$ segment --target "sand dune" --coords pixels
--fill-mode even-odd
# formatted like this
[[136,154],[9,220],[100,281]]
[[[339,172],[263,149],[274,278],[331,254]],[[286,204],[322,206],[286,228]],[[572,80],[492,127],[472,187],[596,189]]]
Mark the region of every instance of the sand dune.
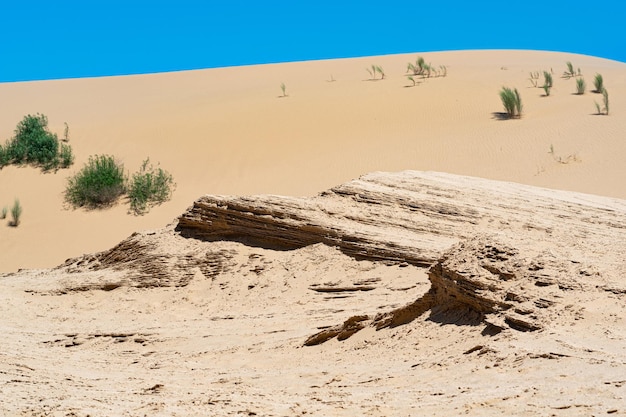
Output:
[[[109,247],[134,231],[164,226],[201,194],[258,194],[311,195],[370,171],[433,170],[625,198],[623,157],[626,153],[624,110],[626,106],[626,66],[622,63],[580,55],[530,51],[461,51],[422,54],[428,62],[448,67],[448,77],[430,79],[413,88],[405,76],[407,62],[414,62],[418,54],[227,68],[150,75],[0,84],[0,138],[6,141],[25,114],[47,114],[51,129],[61,135],[66,121],[77,162],[72,168],[46,175],[31,167],[8,167],[0,171],[0,205],[9,205],[18,197],[24,206],[23,223],[19,228],[4,228],[0,246],[0,271],[54,266],[68,257]],[[172,200],[143,217],[128,216],[124,204],[107,210],[88,212],[64,208],[62,195],[67,177],[77,171],[93,154],[113,154],[134,171],[147,156],[172,173],[178,186]],[[611,98],[612,117],[593,116],[597,94],[573,95],[576,81],[559,79],[568,60],[581,69],[590,87],[595,73],[602,73]],[[496,121],[491,113],[503,111],[498,94],[503,85],[520,88],[526,112],[522,121]],[[551,98],[541,97],[542,90],[530,87],[528,72],[554,69],[556,79]],[[365,68],[373,64],[383,66],[387,79],[371,82]],[[559,165],[549,153],[551,144],[559,157],[576,156],[578,161]],[[279,99],[281,81],[286,84],[288,97]]]

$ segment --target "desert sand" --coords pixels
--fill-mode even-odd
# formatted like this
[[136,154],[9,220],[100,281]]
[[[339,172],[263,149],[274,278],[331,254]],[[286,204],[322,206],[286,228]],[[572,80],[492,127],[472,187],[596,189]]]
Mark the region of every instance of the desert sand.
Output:
[[[24,210],[20,227],[3,226],[0,244],[1,328],[4,336],[0,346],[0,409],[5,415],[52,416],[157,415],[590,415],[626,413],[626,328],[624,324],[625,202],[626,64],[582,55],[532,51],[455,51],[241,67],[136,76],[0,84],[0,139],[7,140],[24,114],[44,113],[59,137],[67,121],[76,162],[70,169],[46,174],[33,167],[5,167],[0,172],[0,207],[19,198]],[[177,186],[172,199],[143,216],[128,215],[128,203],[97,211],[68,208],[62,201],[66,180],[94,154],[113,154],[133,172],[147,156],[173,175]],[[516,252],[511,265],[497,258],[506,268],[497,281],[539,280],[517,294],[484,284],[488,290],[520,303],[514,318],[471,298],[460,307],[440,300],[398,327],[375,329],[380,320],[423,298],[439,282],[433,268],[459,256],[472,257],[491,244]],[[241,201],[229,197],[207,206],[228,207],[223,221],[206,223],[205,235],[184,236],[178,228],[194,202],[203,195],[281,195],[293,197],[255,197],[240,217]],[[374,171],[385,171],[386,194],[375,188],[353,194],[357,206],[313,196]],[[425,79],[414,87],[406,78],[406,66],[420,54],[436,66],[446,65],[448,76]],[[497,113],[503,111],[498,92],[503,85],[520,89],[525,111],[521,120],[500,120]],[[346,339],[305,346],[305,342],[320,331],[344,328],[349,317],[361,317],[362,329]],[[592,78],[601,72],[611,99],[611,115],[595,115]],[[530,85],[529,71],[554,71],[555,84],[550,97]],[[581,69],[588,85],[587,94],[576,96],[574,79],[560,79],[568,60]],[[300,230],[297,244],[269,239],[272,230]],[[252,212],[253,221],[234,231],[220,227]],[[426,197],[410,187],[421,176],[443,182],[424,186]],[[366,68],[374,64],[384,67],[385,79],[371,80]],[[500,190],[505,209],[498,217],[489,213]],[[268,233],[253,238],[251,224],[262,224]],[[547,269],[541,278],[519,270]],[[392,174],[405,170],[446,172],[417,174]],[[463,193],[475,185],[481,191],[472,198]],[[333,225],[336,218],[352,222],[342,229]],[[363,215],[373,203],[380,211]],[[413,216],[425,206],[425,217]]]

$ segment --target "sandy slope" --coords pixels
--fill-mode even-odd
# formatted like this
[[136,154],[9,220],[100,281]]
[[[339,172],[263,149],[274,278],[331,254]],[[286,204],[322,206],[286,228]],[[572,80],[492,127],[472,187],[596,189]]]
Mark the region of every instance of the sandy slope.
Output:
[[[288,195],[311,195],[370,171],[435,170],[625,198],[623,158],[626,153],[626,66],[622,63],[572,54],[517,51],[473,51],[422,54],[430,63],[448,66],[448,77],[428,80],[414,88],[404,77],[406,66],[417,54],[230,68],[151,75],[6,84],[0,84],[0,138],[5,141],[25,114],[40,112],[48,116],[52,130],[62,136],[65,121],[70,127],[70,140],[77,158],[72,169],[43,175],[33,168],[8,167],[0,171],[0,205],[11,205],[17,197],[25,208],[20,228],[1,227],[0,271],[53,266],[72,256],[108,248],[136,230],[164,226],[200,195],[274,193]],[[67,177],[78,170],[90,155],[110,153],[116,156],[132,171],[148,156],[173,174],[178,185],[173,200],[143,217],[128,216],[125,204],[103,211],[88,212],[63,208],[62,194]],[[602,73],[611,98],[612,117],[593,116],[595,95],[573,96],[575,81],[559,79],[568,59],[583,71],[589,87],[596,72]],[[502,85],[520,88],[526,111],[522,121],[498,121],[491,114],[503,110],[497,93]],[[541,97],[541,89],[530,88],[528,72],[553,68],[556,82],[550,98]],[[388,75],[384,81],[367,81],[366,66],[381,64]],[[576,156],[578,161],[559,165],[549,153],[551,144],[557,157]],[[279,98],[281,81],[286,84],[289,97]]]

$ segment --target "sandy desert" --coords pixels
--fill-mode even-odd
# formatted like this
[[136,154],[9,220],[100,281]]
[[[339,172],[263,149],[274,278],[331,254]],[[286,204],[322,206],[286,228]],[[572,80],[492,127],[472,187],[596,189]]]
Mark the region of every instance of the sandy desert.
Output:
[[[626,169],[626,63],[560,52],[495,50],[437,52],[224,68],[144,75],[0,84],[0,141],[6,141],[25,114],[45,113],[52,131],[62,136],[65,122],[76,159],[73,167],[45,173],[30,166],[7,166],[0,170],[0,208],[19,198],[24,211],[18,228],[3,220],[0,244],[0,414],[10,416],[174,416],[237,415],[279,416],[538,415],[626,415]],[[172,174],[177,185],[171,199],[142,216],[130,215],[127,201],[101,210],[72,209],[63,201],[66,182],[93,155],[112,154],[132,172],[148,157]],[[499,90],[504,86],[520,90],[524,108],[522,119],[503,120]],[[408,81],[406,69],[419,56],[447,70],[447,75]],[[610,115],[594,114],[602,96],[591,91],[595,74],[601,73],[610,96]],[[550,97],[529,81],[529,73],[544,70],[555,74]],[[588,85],[586,94],[576,95],[575,78],[562,78],[568,60],[581,71]],[[367,73],[372,64],[384,67],[385,79]]]

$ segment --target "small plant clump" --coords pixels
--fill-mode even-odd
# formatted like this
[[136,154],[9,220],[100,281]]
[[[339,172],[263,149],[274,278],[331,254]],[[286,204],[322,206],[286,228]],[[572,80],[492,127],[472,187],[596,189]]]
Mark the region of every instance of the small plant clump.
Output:
[[75,175],[69,178],[65,193],[65,200],[73,206],[78,207],[86,206],[92,208],[107,206],[115,202],[125,191],[125,178],[123,166],[115,160],[113,156],[107,155],[97,155],[94,157],[90,157],[88,163]]
[[130,201],[130,208],[136,214],[141,214],[145,213],[150,205],[155,205],[160,204],[168,200],[171,196],[174,185],[173,178],[168,172],[160,168],[155,168],[149,162],[147,158],[142,164],[141,169],[133,175],[127,188]]
[[378,73],[381,75],[381,79],[385,79],[385,73],[382,67],[380,66],[375,65],[371,65],[371,67],[366,69],[369,74],[371,78],[375,80]]
[[64,122],[64,137],[63,141],[66,142],[70,141],[69,140],[69,127],[67,123],[68,122]]
[[567,62],[566,63],[567,69],[563,74],[563,78],[567,79],[572,78],[576,76],[582,76],[582,74],[580,69],[579,67],[577,72],[574,71],[574,69],[573,64],[569,61]]
[[601,74],[596,74],[594,78],[594,85],[595,89],[594,92],[597,93],[602,93],[604,88],[603,78]]
[[7,215],[8,209],[5,205],[0,212],[0,219],[5,219]]
[[585,93],[586,89],[586,83],[584,79],[584,78],[581,77],[576,79],[576,94],[578,95],[582,95]]
[[546,95],[546,96],[550,96],[550,91],[553,85],[553,78],[551,73],[546,71],[544,71],[544,83],[543,88]]
[[74,207],[99,208],[109,206],[116,202],[122,195],[127,194],[129,198],[131,211],[137,214],[143,214],[147,212],[149,207],[167,201],[171,196],[174,186],[173,177],[166,171],[158,167],[156,168],[146,159],[143,163],[141,169],[129,180],[125,174],[123,165],[110,155],[97,155],[90,158],[87,164],[73,177],[69,178],[65,192],[65,201]]
[[502,102],[505,109],[506,114],[509,119],[514,118],[521,118],[522,112],[522,106],[521,97],[517,89],[512,89],[504,86],[500,92],[500,97]]
[[538,82],[540,74],[537,70],[536,72],[530,72],[530,78],[529,78],[534,88],[538,87]]
[[609,100],[608,91],[603,86],[602,90],[603,102],[603,106],[601,106],[596,101],[595,104],[596,108],[598,116],[599,115],[609,115]]
[[412,63],[408,63],[407,68],[407,72],[411,72],[415,76],[420,76],[424,78],[430,78],[433,68],[431,64],[426,63],[423,57],[418,56],[415,64]]
[[281,83],[280,87],[282,92],[282,96],[280,97],[287,97],[286,90],[286,85],[283,83]]
[[20,224],[20,220],[22,212],[22,207],[18,199],[16,199],[13,206],[11,210],[12,220],[11,226],[16,227]]
[[45,170],[63,168],[67,168],[73,163],[74,159],[70,145],[59,143],[57,135],[49,131],[48,126],[48,120],[46,116],[41,114],[25,116],[23,120],[19,122],[16,128],[14,137],[6,142],[4,146],[0,146],[0,168],[5,165],[12,164],[30,164],[41,167]]

